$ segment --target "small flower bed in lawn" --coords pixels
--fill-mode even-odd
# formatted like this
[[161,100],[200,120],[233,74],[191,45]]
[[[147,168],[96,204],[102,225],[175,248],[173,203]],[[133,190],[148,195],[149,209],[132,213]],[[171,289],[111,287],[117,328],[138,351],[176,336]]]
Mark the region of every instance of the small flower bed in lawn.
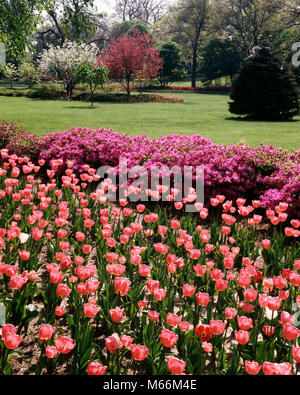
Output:
[[[231,85],[221,86],[206,86],[200,87],[180,86],[167,86],[163,87],[159,86],[153,86],[149,85],[141,89],[150,90],[168,90],[192,92],[229,92],[233,89]],[[139,87],[135,89],[139,90]]]
[[[102,182],[96,194],[91,188],[92,183],[100,181],[95,169],[86,163],[79,178],[74,171],[72,162],[64,163],[62,159],[52,160],[46,181],[39,177],[46,161],[33,162],[2,149],[0,172],[0,301],[5,309],[5,322],[1,321],[0,352],[0,373],[71,374],[79,375],[150,374],[289,375],[299,373],[300,352],[299,341],[300,272],[299,236],[300,221],[287,213],[288,203],[282,201],[272,210],[263,210],[259,200],[249,201],[242,197],[230,202],[223,194],[210,199],[207,209],[200,205],[196,214],[183,213],[185,202],[170,202],[168,207],[157,205],[153,211],[141,202],[131,209],[124,200],[113,206],[106,201],[105,192],[109,186],[107,182]],[[160,192],[164,186],[157,186],[153,193]],[[271,222],[276,215],[280,224]],[[66,170],[59,175],[60,165]],[[170,190],[171,197],[176,191]]]
[[[194,92],[230,92],[232,89],[232,85],[214,86],[191,87],[189,86],[177,86],[171,85],[171,86],[149,85],[142,86],[136,85],[133,86],[130,86],[130,90],[133,91],[140,91],[155,90],[159,91],[164,90],[168,90]],[[111,88],[115,88],[122,89],[122,85],[110,85]]]
[[128,98],[127,96],[123,95],[114,96],[116,97],[113,99],[117,102],[132,103],[184,103],[184,98],[181,96],[161,94],[140,94],[136,95],[132,95]]

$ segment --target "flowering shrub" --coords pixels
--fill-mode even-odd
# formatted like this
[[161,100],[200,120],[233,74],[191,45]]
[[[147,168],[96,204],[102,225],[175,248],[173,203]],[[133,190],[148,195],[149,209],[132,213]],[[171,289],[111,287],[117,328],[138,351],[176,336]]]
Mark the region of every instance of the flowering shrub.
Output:
[[[286,201],[289,205],[289,210],[298,216],[300,208],[300,150],[290,152],[261,144],[256,149],[242,143],[230,145],[217,145],[200,135],[187,136],[181,135],[169,135],[156,139],[152,139],[145,135],[139,135],[133,137],[104,129],[74,128],[68,131],[54,132],[46,136],[40,137],[20,131],[16,124],[12,125],[2,122],[0,126],[0,139],[1,147],[8,147],[13,153],[27,155],[45,160],[50,166],[57,159],[74,160],[74,171],[83,172],[83,165],[87,163],[95,167],[108,165],[115,167],[118,174],[119,158],[126,158],[128,162],[128,167],[139,165],[144,167],[150,175],[152,166],[178,166],[182,169],[186,166],[190,166],[195,170],[197,166],[203,165],[206,198],[214,196],[221,193],[233,199],[242,194],[261,199],[263,208],[273,208],[281,201]],[[61,166],[60,171],[65,170]]]
[[[260,200],[248,201],[241,197],[231,202],[221,195],[210,199],[208,208],[198,207],[198,213],[168,216],[168,208],[158,207],[154,212],[139,202],[133,210],[121,199],[118,207],[109,205],[106,200],[107,181],[102,183],[95,193],[87,186],[100,181],[95,169],[86,164],[79,178],[73,169],[71,160],[61,178],[56,171],[65,163],[61,159],[53,160],[45,182],[38,177],[46,161],[40,160],[37,164],[1,149],[0,184],[1,225],[0,230],[0,300],[6,308],[6,323],[2,323],[0,342],[0,374],[35,369],[35,374],[61,374],[92,375],[137,373],[156,374],[212,374],[287,375],[299,373],[299,327],[300,287],[299,220],[288,215],[288,203],[282,201],[272,210],[262,210]],[[185,201],[169,204],[182,213]],[[27,350],[29,345],[37,349],[37,357]],[[164,186],[157,186],[151,193],[160,192]],[[275,217],[279,218],[280,226],[273,222]],[[195,193],[190,190],[190,202]],[[174,197],[175,191],[170,189],[170,195]]]
[[263,145],[253,148],[245,144],[226,145],[217,145],[199,135],[188,136],[178,135],[169,135],[155,139],[151,139],[145,135],[140,135],[132,137],[103,129],[93,130],[85,128],[74,128],[70,131],[52,133],[43,139],[40,157],[48,162],[58,159],[74,159],[74,169],[80,170],[85,162],[97,167],[105,165],[118,166],[120,157],[127,158],[129,167],[143,165],[150,174],[152,166],[161,166],[166,165],[170,167],[177,165],[181,168],[185,166],[204,166],[205,178],[206,196],[214,196],[219,193],[225,194],[230,198],[235,198],[241,194],[249,194],[254,198],[260,198],[264,208],[272,208],[282,200],[286,201],[291,205],[291,209],[296,213],[300,206],[299,194],[300,190],[300,150],[290,153],[286,151]]
[[8,123],[4,121],[0,121],[0,148],[8,148],[12,152],[18,155],[30,156],[33,160],[37,160],[40,152],[39,147],[39,143],[41,139],[39,136],[22,131],[16,123]]

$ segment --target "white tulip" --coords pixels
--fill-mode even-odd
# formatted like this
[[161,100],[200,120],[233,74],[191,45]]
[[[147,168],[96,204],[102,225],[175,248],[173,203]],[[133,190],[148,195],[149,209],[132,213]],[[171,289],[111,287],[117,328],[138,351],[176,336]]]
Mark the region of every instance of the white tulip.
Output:
[[29,234],[25,233],[20,233],[19,239],[20,239],[21,244],[22,244],[26,243],[29,237]]
[[265,311],[265,317],[269,320],[271,320],[277,317],[278,316],[278,312],[277,311],[273,311],[268,308],[266,308]]

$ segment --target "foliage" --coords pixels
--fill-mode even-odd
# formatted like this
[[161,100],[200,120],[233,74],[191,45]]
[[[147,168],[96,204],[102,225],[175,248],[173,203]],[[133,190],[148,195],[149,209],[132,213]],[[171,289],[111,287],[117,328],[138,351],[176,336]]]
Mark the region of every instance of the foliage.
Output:
[[146,23],[141,21],[126,20],[121,23],[114,25],[114,26],[111,33],[111,37],[116,38],[117,38],[125,34],[133,35],[134,30],[138,30],[141,34],[150,34],[150,30],[147,24]]
[[39,29],[37,38],[38,43],[42,45],[43,49],[47,49],[49,43],[56,46],[63,46],[66,41],[87,42],[90,36],[97,31],[97,27],[98,19],[103,16],[96,9],[94,0],[65,0],[62,2],[59,0],[47,0],[44,8],[47,16],[47,22]]
[[27,48],[31,48],[30,37],[33,32],[36,31],[40,19],[41,13],[47,0],[0,0],[0,42],[4,43],[6,47],[7,55],[9,58],[14,57],[21,60],[24,55]]
[[89,63],[82,63],[78,68],[78,78],[80,82],[88,84],[91,94],[91,104],[93,108],[94,100],[94,94],[97,87],[103,87],[106,82],[107,82],[108,76],[108,71],[107,67],[95,66]]
[[242,67],[239,75],[233,85],[233,90],[231,96],[232,102],[230,102],[230,112],[240,115],[245,115],[255,119],[291,119],[299,113],[299,107],[298,96],[296,88],[288,69],[281,64],[271,53],[269,48],[264,48],[256,47],[253,55],[246,59]]
[[228,36],[233,37],[238,44],[240,50],[250,56],[253,46],[271,46],[272,41],[286,29],[299,25],[299,17],[298,0],[224,0],[215,3],[215,10],[217,22],[216,25],[222,26]]
[[178,44],[169,40],[169,41],[162,43],[160,47],[160,56],[163,61],[163,67],[159,73],[159,79],[162,86],[168,85],[169,83],[183,79],[185,75],[185,69],[181,50]]
[[19,80],[26,83],[27,84],[29,89],[30,89],[35,85],[39,83],[41,79],[41,70],[33,64],[34,63],[23,61],[20,65],[18,70],[19,74]]
[[230,76],[232,81],[233,76],[239,71],[241,62],[243,56],[238,50],[234,42],[230,40],[226,39],[225,40],[219,39],[211,39],[204,47],[202,53],[202,60],[200,64],[200,73],[203,74],[203,81],[211,81],[226,76]]
[[191,81],[191,86],[196,88],[196,83],[197,71],[200,53],[201,44],[205,39],[208,33],[211,9],[211,3],[207,0],[181,0],[169,7],[169,11],[161,20],[158,24],[157,31],[162,41],[165,37],[179,44],[185,57],[186,63],[190,63]]

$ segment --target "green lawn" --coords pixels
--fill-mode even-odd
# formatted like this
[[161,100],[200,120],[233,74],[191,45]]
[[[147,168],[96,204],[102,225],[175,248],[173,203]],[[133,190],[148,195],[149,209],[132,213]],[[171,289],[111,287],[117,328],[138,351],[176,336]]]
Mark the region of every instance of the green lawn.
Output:
[[81,102],[72,102],[56,100],[43,100],[18,97],[0,97],[0,118],[10,122],[15,120],[24,130],[40,134],[46,134],[51,131],[66,130],[72,127],[85,126],[92,128],[97,128],[101,127],[112,128],[116,131],[133,135],[143,133],[152,137],[156,137],[173,133],[188,134],[200,134],[212,140],[218,144],[228,144],[243,141],[253,146],[257,146],[260,142],[282,148],[291,149],[300,147],[300,116],[289,122],[260,122],[235,120],[228,110],[228,96],[224,94],[183,93],[185,104],[164,104],[158,103],[136,104],[124,104],[96,103],[97,109],[88,109],[89,103]]

